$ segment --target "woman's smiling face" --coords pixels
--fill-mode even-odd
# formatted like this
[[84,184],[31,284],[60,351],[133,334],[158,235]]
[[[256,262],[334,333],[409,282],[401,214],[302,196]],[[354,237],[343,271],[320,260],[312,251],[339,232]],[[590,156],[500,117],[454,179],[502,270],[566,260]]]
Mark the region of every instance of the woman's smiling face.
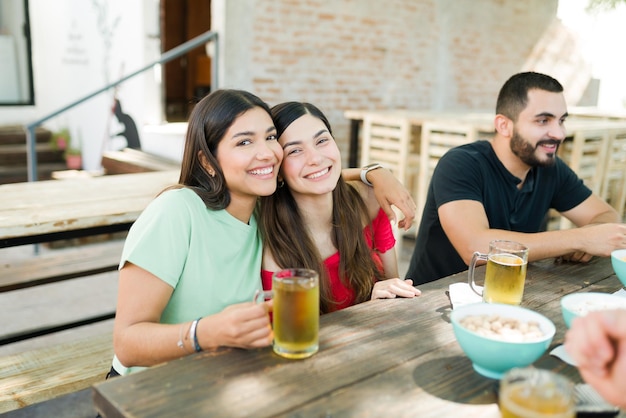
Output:
[[341,174],[341,159],[340,152],[335,141],[323,121],[309,114],[305,114],[291,123],[284,131],[278,140],[284,151],[284,157],[281,169],[281,175],[290,188],[294,195],[301,194],[313,195],[325,194],[334,191]]
[[283,155],[282,149],[277,141],[276,130],[270,115],[263,108],[257,107],[249,110],[238,116],[221,141],[218,146],[216,155],[233,199],[240,197],[256,200],[257,196],[266,196],[275,192],[277,175]]

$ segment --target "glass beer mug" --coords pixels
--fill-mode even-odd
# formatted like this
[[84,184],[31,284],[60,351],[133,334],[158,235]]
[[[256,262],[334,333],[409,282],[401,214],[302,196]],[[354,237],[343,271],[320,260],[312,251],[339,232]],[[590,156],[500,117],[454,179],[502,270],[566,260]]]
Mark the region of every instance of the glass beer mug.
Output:
[[[490,242],[489,253],[485,254],[475,252],[470,263],[468,273],[468,282],[473,291],[483,297],[483,302],[519,305],[522,300],[525,282],[528,258],[528,247],[516,242],[503,240],[495,240]],[[477,290],[474,275],[476,264],[480,260],[487,261],[484,284],[482,294]]]
[[289,268],[275,272],[272,278],[272,291],[257,292],[253,300],[258,303],[264,299],[273,299],[273,312],[272,319],[274,335],[273,349],[276,354],[291,359],[300,359],[309,357],[318,351],[319,313],[319,274],[312,270],[301,268]]

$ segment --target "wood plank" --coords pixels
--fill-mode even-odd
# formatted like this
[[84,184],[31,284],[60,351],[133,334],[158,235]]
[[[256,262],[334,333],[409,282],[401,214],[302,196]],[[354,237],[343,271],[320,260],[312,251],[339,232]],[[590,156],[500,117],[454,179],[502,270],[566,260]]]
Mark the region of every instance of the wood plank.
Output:
[[[499,382],[476,374],[469,360],[456,341],[440,346],[425,355],[401,364],[388,373],[374,375],[355,384],[320,398],[302,408],[298,408],[298,413],[304,416],[323,416],[325,411],[332,410],[334,416],[352,416],[366,413],[371,416],[421,416],[444,417],[450,416],[477,417],[499,417],[496,389]],[[583,382],[576,368],[568,365],[548,354],[555,347],[562,344],[566,328],[562,318],[560,306],[560,297],[553,298],[538,310],[552,320],[555,324],[557,331],[549,349],[534,365],[539,368],[556,369],[576,383]],[[613,276],[587,287],[591,291],[614,291],[616,284]],[[379,402],[380,393],[393,393],[395,397],[392,404]],[[414,401],[419,395],[421,400],[419,403]],[[455,392],[449,391],[452,385]]]
[[74,230],[114,224],[132,223],[156,195],[167,186],[177,183],[179,171],[169,171],[70,179],[62,181],[46,181],[0,185],[0,193],[4,198],[0,200],[0,238],[7,238],[29,236],[55,232]]
[[0,293],[13,290],[105,272],[116,270],[120,261],[123,244],[123,240],[115,240],[94,245],[87,245],[77,248],[60,249],[21,260],[0,260]]
[[106,374],[110,368],[113,353],[111,332],[98,336],[4,357],[0,357],[0,413],[9,411],[66,394],[87,388],[96,383],[104,381]]
[[106,273],[23,289],[0,293],[0,306],[2,306],[4,319],[0,328],[0,341],[12,341],[18,336],[30,333],[37,333],[74,323],[85,319],[101,317],[112,314],[115,310],[117,299],[117,271]]
[[180,163],[175,161],[141,151],[129,148],[118,151],[113,151],[105,152],[102,157],[102,165],[108,175],[130,173],[160,171],[164,171],[180,169]]

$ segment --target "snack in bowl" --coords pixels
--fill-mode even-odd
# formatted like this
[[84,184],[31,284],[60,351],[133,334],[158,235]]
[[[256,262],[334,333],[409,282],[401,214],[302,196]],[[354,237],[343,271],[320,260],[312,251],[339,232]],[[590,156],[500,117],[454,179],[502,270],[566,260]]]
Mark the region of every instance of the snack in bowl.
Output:
[[612,251],[611,256],[611,263],[614,271],[620,281],[621,281],[622,285],[626,287],[626,249],[620,249]]
[[494,379],[500,379],[505,372],[515,367],[525,367],[530,365],[545,353],[555,335],[555,326],[548,318],[534,311],[514,305],[479,303],[462,306],[452,311],[451,320],[456,338],[462,349],[472,362],[473,369],[483,376]]
[[587,315],[591,311],[619,309],[626,309],[626,298],[607,293],[593,292],[588,292],[584,293],[576,293],[567,295],[561,298],[561,308],[564,322],[569,329],[574,318]]

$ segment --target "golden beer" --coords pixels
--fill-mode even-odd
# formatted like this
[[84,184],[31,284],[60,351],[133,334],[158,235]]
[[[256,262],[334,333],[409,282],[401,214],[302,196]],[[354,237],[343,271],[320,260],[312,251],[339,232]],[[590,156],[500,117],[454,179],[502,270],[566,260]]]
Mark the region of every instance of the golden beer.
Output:
[[501,303],[515,305],[519,305],[522,300],[526,275],[527,263],[521,258],[513,254],[499,253],[501,254],[489,254],[486,270],[483,294],[483,301],[490,303]]
[[319,313],[319,290],[317,273],[313,272],[315,277],[300,277],[295,275],[291,277],[278,277],[276,273],[273,280],[273,310],[274,352],[284,357],[296,359],[309,357],[318,351]]
[[500,411],[503,418],[541,418],[545,417],[558,418],[574,418],[576,414],[574,404],[570,393],[553,388],[547,387],[529,387],[527,382],[520,382],[507,385],[505,389],[501,391],[499,403]]
[[[519,305],[522,301],[528,256],[528,248],[522,244],[513,241],[501,240],[492,240],[489,245],[489,254],[475,251],[469,264],[468,275],[468,283],[471,289],[482,298],[484,302]],[[474,278],[475,270],[477,263],[487,261],[484,283],[482,290],[477,287]]]

